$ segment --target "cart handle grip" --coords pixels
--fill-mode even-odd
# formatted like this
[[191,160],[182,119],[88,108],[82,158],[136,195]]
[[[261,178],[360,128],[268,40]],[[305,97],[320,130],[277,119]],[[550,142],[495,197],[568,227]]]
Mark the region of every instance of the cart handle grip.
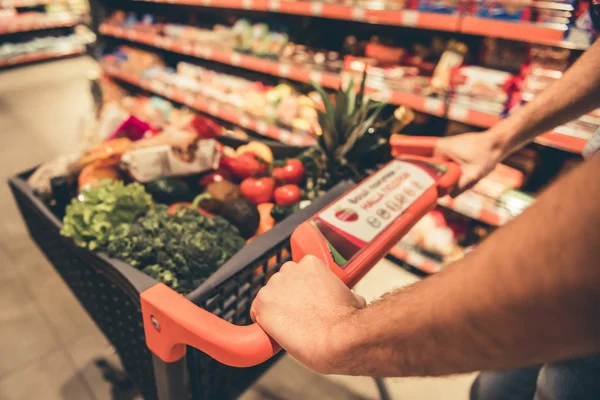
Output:
[[184,357],[186,352],[186,345],[199,349],[213,358],[224,364],[236,367],[250,367],[261,363],[269,359],[279,352],[281,347],[266,334],[259,325],[237,326],[199,307],[162,283],[158,283],[140,294],[141,304],[146,341],[148,348],[163,361],[169,363],[178,361]]
[[390,143],[393,156],[409,155],[427,157],[433,157],[434,150],[439,137],[420,136],[411,136],[395,134],[390,137]]

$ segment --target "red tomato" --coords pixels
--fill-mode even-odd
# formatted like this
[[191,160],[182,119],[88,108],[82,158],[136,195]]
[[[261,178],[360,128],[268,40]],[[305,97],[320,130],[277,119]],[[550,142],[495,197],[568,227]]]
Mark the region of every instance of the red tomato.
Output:
[[296,159],[289,159],[283,167],[278,168],[274,168],[272,172],[272,176],[280,183],[289,184],[299,184],[304,180],[305,170],[302,162]]
[[226,180],[228,181],[232,181],[233,177],[230,171],[224,168],[220,168],[215,171],[209,172],[201,176],[197,184],[202,188],[207,186],[213,182],[218,182]]
[[242,196],[256,204],[266,203],[271,201],[275,187],[275,182],[273,178],[268,177],[264,177],[259,179],[253,178],[247,178],[240,184],[240,189]]
[[280,205],[291,205],[296,203],[301,200],[302,193],[300,189],[297,185],[289,184],[277,188],[274,193],[275,202]]
[[250,177],[254,177],[262,175],[267,171],[267,165],[257,159],[255,155],[249,152],[245,152],[235,157],[223,157],[221,160],[221,165],[237,177],[242,179]]

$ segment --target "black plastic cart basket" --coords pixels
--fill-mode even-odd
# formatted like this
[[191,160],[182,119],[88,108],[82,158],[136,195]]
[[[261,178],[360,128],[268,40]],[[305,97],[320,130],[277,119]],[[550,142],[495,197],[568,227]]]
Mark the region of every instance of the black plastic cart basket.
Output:
[[[215,399],[235,398],[253,383],[278,357],[252,368],[235,368],[221,364],[198,350],[189,347],[183,360],[173,363],[165,363],[151,353],[146,346],[139,293],[157,284],[155,280],[125,263],[75,246],[71,240],[60,235],[61,222],[33,192],[26,180],[33,170],[10,179],[9,184],[25,221],[31,236],[95,322],[114,346],[127,373],[146,400]],[[236,325],[250,324],[249,311],[253,298],[271,275],[290,259],[289,238],[296,227],[334,200],[352,186],[352,182],[342,182],[316,200],[308,207],[295,213],[247,245],[198,288],[185,297],[191,302]]]

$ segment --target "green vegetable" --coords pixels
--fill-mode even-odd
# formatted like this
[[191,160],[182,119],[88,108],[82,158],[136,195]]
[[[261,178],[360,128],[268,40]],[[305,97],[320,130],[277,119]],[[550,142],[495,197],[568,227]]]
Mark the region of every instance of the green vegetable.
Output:
[[178,202],[190,201],[192,197],[189,187],[185,182],[179,179],[170,177],[161,177],[163,178],[158,178],[146,184],[146,190],[152,197],[155,202],[159,203],[172,204]]
[[283,205],[275,204],[271,210],[271,216],[275,221],[279,222],[283,220],[299,209],[299,203],[289,205]]
[[247,239],[253,236],[258,228],[260,220],[260,215],[256,205],[250,201],[244,198],[239,198],[225,202],[219,214],[239,229],[240,234]]
[[181,208],[173,215],[168,215],[168,208],[163,205],[157,205],[133,224],[122,224],[111,233],[108,244],[104,250],[109,256],[121,259],[181,293],[188,293],[198,286],[244,246],[245,241],[239,234],[238,230],[223,218],[217,216],[208,218],[193,208]]
[[66,213],[63,222],[62,235],[73,239],[76,245],[93,250],[99,249],[106,245],[112,231],[122,225],[128,225],[132,223],[140,216],[148,211],[152,203],[152,197],[144,191],[144,187],[137,183],[126,185],[121,182],[105,181],[87,190],[82,191],[78,197],[73,199],[66,209]]

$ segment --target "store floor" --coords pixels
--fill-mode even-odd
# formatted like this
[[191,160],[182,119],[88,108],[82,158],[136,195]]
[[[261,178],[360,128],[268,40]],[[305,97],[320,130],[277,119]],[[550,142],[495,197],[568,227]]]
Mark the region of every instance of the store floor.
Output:
[[[94,361],[100,357],[118,362],[109,344],[77,301],[30,239],[7,186],[3,183],[0,187],[0,400],[81,400],[132,399],[126,394],[111,394],[111,386],[104,380]],[[11,175],[34,166],[59,154],[74,150],[91,116],[92,103],[87,76],[95,65],[85,57],[13,69],[0,72],[0,172],[3,182]],[[287,355],[244,395],[242,399],[376,399],[377,393],[373,382],[370,378],[320,376],[306,369]],[[387,379],[393,399],[448,400],[465,400],[474,374],[441,378]],[[374,298],[393,288],[415,282],[415,277],[388,262],[381,262],[356,289],[368,298]]]

